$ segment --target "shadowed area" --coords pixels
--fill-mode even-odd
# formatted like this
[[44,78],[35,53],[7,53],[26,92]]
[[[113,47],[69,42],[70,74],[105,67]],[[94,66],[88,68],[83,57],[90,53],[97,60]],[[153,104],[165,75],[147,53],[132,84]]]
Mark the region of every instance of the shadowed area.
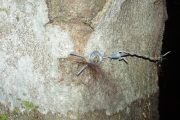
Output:
[[167,57],[167,58],[162,64],[160,71],[160,79],[159,83],[160,89],[160,95],[159,99],[160,101],[159,106],[160,116],[160,120],[170,119],[174,119],[176,120],[180,119],[179,114],[179,109],[180,105],[179,103],[180,99],[179,92],[179,83],[178,85],[179,77],[179,68],[177,67],[179,63],[179,57],[178,59],[179,51],[178,52],[179,45],[177,44],[180,38],[179,30],[180,26],[180,17],[179,19],[180,13],[180,1],[178,0],[167,0],[167,4],[168,20],[166,21],[166,25],[163,42],[163,48],[162,53],[163,53],[170,50],[171,52]]

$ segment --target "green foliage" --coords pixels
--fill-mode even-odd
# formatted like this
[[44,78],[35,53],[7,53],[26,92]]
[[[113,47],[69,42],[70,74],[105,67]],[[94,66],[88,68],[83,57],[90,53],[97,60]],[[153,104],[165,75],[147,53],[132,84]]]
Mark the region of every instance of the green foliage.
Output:
[[8,120],[8,117],[4,114],[0,114],[0,120]]
[[0,8],[0,13],[2,11],[6,13],[8,16],[10,14],[10,10],[5,8]]
[[12,113],[14,115],[18,115],[19,111],[18,107],[17,109],[16,107]]
[[30,111],[34,111],[36,107],[32,102],[26,101],[22,101],[22,105],[26,110]]

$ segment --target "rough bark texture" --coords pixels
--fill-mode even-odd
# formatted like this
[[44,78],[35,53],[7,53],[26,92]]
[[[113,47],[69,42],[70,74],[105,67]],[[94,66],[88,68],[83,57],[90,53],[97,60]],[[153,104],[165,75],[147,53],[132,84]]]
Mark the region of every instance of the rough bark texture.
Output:
[[155,63],[140,58],[132,57],[127,58],[129,64],[119,61],[104,61],[97,70],[87,69],[83,74],[78,77],[74,74],[81,68],[81,65],[75,63],[68,57],[69,53],[74,52],[86,56],[94,50],[100,51],[106,55],[108,55],[115,51],[122,50],[152,57],[159,57],[162,43],[162,38],[166,16],[165,3],[160,0],[80,0],[10,0],[0,0],[0,94],[0,114],[4,114],[13,119],[22,120],[26,119],[49,120],[64,119],[109,120],[115,120],[119,119],[126,120],[133,120],[146,119],[153,120],[158,119],[157,105],[158,93],[158,84],[157,67]]

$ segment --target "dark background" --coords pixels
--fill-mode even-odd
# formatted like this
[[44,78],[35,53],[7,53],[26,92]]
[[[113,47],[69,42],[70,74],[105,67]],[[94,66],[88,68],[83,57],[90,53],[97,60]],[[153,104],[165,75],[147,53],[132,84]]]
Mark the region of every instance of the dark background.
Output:
[[166,0],[167,5],[168,19],[166,22],[166,25],[164,34],[163,45],[162,54],[168,51],[171,51],[171,55],[170,53],[166,58],[168,58],[164,61],[163,62],[160,71],[160,76],[159,84],[160,88],[159,105],[160,120],[180,120],[180,98],[179,100],[180,94],[180,84],[177,82],[180,80],[179,78],[180,72],[179,63],[180,61],[178,57],[180,57],[178,53],[178,38],[180,41],[180,31],[179,33],[180,25],[180,0]]

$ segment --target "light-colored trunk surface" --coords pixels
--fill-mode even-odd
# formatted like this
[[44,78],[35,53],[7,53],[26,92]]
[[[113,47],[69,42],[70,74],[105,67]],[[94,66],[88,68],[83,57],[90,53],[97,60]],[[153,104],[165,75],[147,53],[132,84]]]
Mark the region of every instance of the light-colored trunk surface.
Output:
[[74,74],[82,67],[67,58],[71,52],[75,52],[84,56],[88,56],[92,51],[97,50],[107,55],[120,50],[136,53],[147,56],[154,57],[159,57],[162,43],[162,38],[166,16],[165,3],[160,0],[67,0],[0,0],[0,104],[0,114],[4,114],[10,118],[19,120],[30,119],[45,119],[49,120],[62,119],[105,120],[110,119],[115,120],[120,119],[125,120],[154,119],[158,118],[157,108],[158,90],[158,84],[157,67],[155,63],[140,58],[132,57],[127,57],[128,65],[122,61],[105,61],[100,65],[100,69],[94,72],[90,69],[85,70],[79,77]]

